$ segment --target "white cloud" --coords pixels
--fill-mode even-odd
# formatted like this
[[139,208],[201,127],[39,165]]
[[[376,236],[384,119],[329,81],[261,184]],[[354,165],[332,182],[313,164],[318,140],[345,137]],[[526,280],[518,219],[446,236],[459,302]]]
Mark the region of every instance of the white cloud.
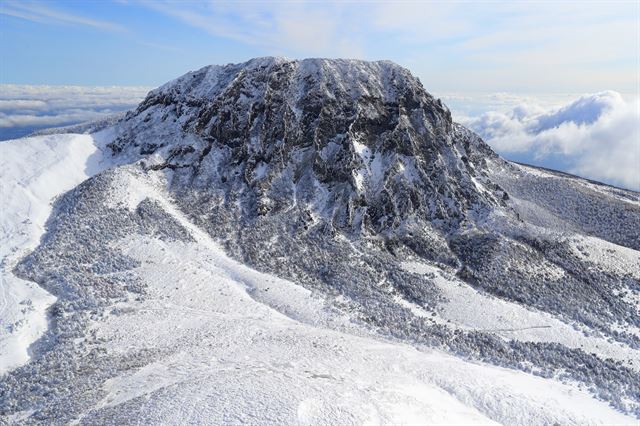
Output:
[[638,99],[627,101],[617,92],[607,91],[580,97],[560,107],[544,107],[530,101],[516,106],[507,112],[497,111],[488,111],[474,117],[459,116],[458,120],[478,133],[497,151],[506,155],[516,153],[528,155],[530,163],[541,164],[550,159],[559,164],[566,165],[566,171],[586,177],[640,190],[640,104]]
[[20,109],[28,109],[30,110],[35,109],[43,109],[47,108],[47,103],[41,100],[15,99],[8,100],[0,99],[0,111],[10,111]]
[[123,87],[119,86],[109,87],[22,85],[0,84],[0,129],[11,129],[4,132],[12,136],[20,133],[21,128],[27,133],[32,129],[47,126],[53,127],[67,124],[76,123],[98,119],[117,112],[133,108],[145,97],[150,88],[146,87]]
[[99,119],[116,111],[102,112],[79,110],[75,110],[53,115],[38,115],[26,113],[12,114],[6,114],[0,113],[0,128],[29,127],[36,127],[49,126],[53,127],[69,123],[77,123]]

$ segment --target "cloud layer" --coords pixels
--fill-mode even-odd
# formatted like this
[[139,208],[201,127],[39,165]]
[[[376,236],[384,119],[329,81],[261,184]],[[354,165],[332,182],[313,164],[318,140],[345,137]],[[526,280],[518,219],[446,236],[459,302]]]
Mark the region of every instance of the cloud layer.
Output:
[[117,87],[52,86],[32,85],[0,85],[0,140],[23,136],[34,130],[49,127],[54,127],[98,119],[120,111],[131,109],[141,101],[150,89],[146,87]]
[[625,100],[618,92],[607,91],[579,97],[563,105],[554,107],[544,106],[530,99],[515,106],[506,112],[490,110],[475,116],[457,115],[458,120],[478,133],[499,153],[531,163],[559,169],[582,176],[633,189],[640,190],[640,105],[638,100]]

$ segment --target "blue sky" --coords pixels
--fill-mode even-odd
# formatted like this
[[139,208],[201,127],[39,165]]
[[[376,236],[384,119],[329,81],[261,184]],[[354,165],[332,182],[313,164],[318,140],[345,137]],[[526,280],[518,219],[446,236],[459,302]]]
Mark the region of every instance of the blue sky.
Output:
[[212,63],[240,62],[255,56],[279,55],[294,58],[317,56],[393,60],[411,69],[431,91],[556,93],[580,93],[613,90],[623,93],[634,93],[638,91],[639,29],[640,10],[637,1],[521,2],[257,2],[131,0],[111,1],[42,1],[38,2],[2,0],[0,4],[1,34],[0,55],[3,59],[1,78],[3,83],[106,85],[158,85],[187,71]]
[[640,191],[640,1],[508,1],[359,2],[171,1],[160,0],[30,1],[0,0],[0,140],[24,136],[38,129],[97,119],[137,106],[148,90],[201,66],[245,61],[256,56],[317,57],[342,57],[372,60],[388,58],[410,69],[433,95],[442,98],[452,110],[454,119],[480,134],[495,150],[506,158],[557,169]]

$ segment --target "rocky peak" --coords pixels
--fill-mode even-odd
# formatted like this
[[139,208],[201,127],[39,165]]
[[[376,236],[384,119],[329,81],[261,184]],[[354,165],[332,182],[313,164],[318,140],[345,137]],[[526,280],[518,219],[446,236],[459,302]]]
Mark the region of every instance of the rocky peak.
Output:
[[119,137],[110,145],[116,155],[147,156],[152,168],[174,170],[175,187],[223,190],[225,203],[239,207],[245,217],[288,211],[294,207],[304,215],[341,228],[368,229],[376,232],[399,227],[407,221],[436,221],[448,226],[467,218],[469,209],[482,210],[498,203],[505,195],[485,178],[484,163],[486,156],[496,156],[479,138],[452,122],[449,110],[426,91],[418,79],[407,70],[389,61],[370,62],[357,60],[259,58],[240,64],[204,67],[170,82],[151,92],[135,111],[127,116],[118,127]]

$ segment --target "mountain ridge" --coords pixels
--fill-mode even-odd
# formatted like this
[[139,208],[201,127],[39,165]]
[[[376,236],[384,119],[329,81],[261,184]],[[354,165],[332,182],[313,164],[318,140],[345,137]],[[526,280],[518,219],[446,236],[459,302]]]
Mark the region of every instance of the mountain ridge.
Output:
[[[519,374],[535,374],[567,389],[590,389],[591,395],[632,416],[640,416],[640,316],[637,309],[640,292],[640,207],[632,192],[607,188],[511,163],[499,157],[477,135],[452,121],[449,110],[404,69],[391,64],[317,59],[304,61],[264,58],[239,64],[201,68],[152,91],[137,109],[94,135],[111,166],[58,198],[39,246],[19,261],[13,272],[22,279],[35,282],[58,298],[51,311],[54,321],[37,346],[37,357],[0,380],[0,413],[35,412],[32,422],[54,418],[101,421],[110,416],[149,418],[142,408],[147,402],[168,408],[182,392],[218,405],[216,397],[199,392],[207,386],[197,378],[200,364],[211,378],[218,371],[204,355],[212,353],[227,363],[264,342],[310,343],[320,328],[341,334],[351,349],[335,348],[349,367],[348,351],[360,352],[352,334],[411,346],[418,353],[431,350],[446,352],[467,362],[506,367]],[[249,371],[273,371],[279,379],[271,383],[261,374],[215,383],[243,401],[254,416],[268,422],[267,414],[251,404],[265,396],[239,392],[253,380],[289,398],[278,407],[290,422],[299,397],[286,390],[291,380],[309,397],[321,398],[303,370],[279,353],[270,367],[251,361]],[[506,390],[485,382],[479,392],[444,380],[459,398],[472,391],[473,406],[493,420],[505,423],[552,422],[584,423],[576,413],[567,418],[558,407],[551,412],[523,401],[521,416],[503,403]],[[133,380],[158,366],[166,383],[122,400]],[[164,322],[156,330],[154,312],[162,312],[180,327]],[[312,376],[332,383],[338,372],[314,372]],[[494,396],[490,405],[479,402],[484,389]],[[239,338],[224,342],[215,339],[220,331]],[[132,341],[118,332],[120,326],[139,338]],[[178,385],[173,373],[190,371]],[[307,330],[301,335],[286,334],[294,328]],[[282,326],[280,314],[296,324]],[[259,322],[251,315],[252,309],[262,312]],[[522,390],[514,384],[507,396]],[[69,374],[58,376],[61,364]],[[324,337],[320,346],[332,346]]]

